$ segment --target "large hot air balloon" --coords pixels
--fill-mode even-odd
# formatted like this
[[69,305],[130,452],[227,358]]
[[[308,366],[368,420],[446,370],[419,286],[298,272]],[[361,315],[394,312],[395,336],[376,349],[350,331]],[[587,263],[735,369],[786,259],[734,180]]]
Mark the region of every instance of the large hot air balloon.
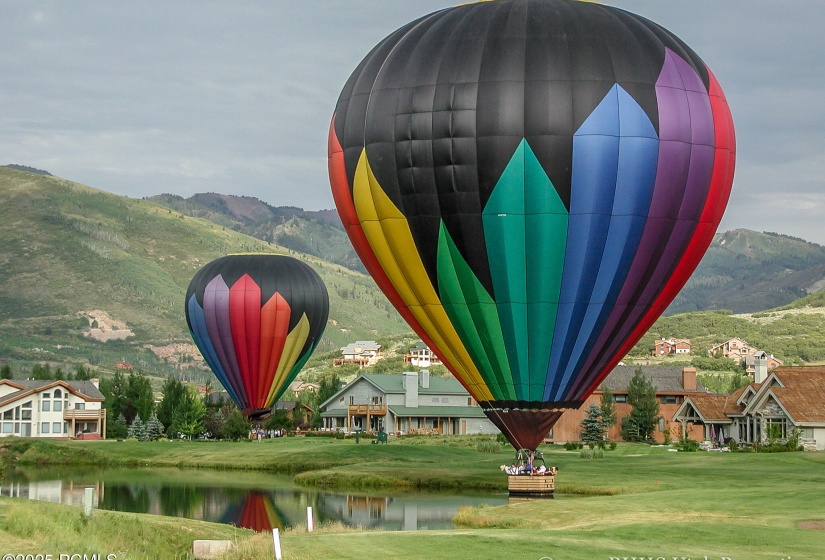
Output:
[[390,34],[367,55],[348,80],[338,100],[329,135],[329,173],[336,205],[355,248],[375,280],[410,325],[442,359],[516,448],[534,449],[566,408],[577,408],[668,306],[700,261],[722,217],[732,183],[735,154],[733,125],[725,97],[709,68],[685,43],[655,23],[626,11],[594,3],[563,0],[513,0],[462,5],[425,16]]
[[254,417],[265,415],[295,377],[318,344],[327,322],[329,307],[328,294],[322,280],[310,266],[291,257],[271,254],[239,254],[222,257],[205,265],[193,278],[187,291],[185,310],[190,332],[202,355],[230,396],[247,416]]

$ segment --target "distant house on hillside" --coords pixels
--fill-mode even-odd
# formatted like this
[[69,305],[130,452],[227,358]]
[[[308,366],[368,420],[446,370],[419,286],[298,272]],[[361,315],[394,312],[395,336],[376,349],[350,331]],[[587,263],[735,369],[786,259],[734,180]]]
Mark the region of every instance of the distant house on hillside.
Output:
[[710,357],[723,357],[732,359],[741,364],[746,356],[755,354],[758,350],[742,339],[735,337],[727,341],[712,347],[709,351]]
[[481,409],[463,386],[454,378],[444,379],[430,375],[426,369],[417,373],[411,372],[400,374],[361,374],[331,397],[321,405],[324,429],[377,431],[415,433],[462,434],[497,434],[498,430],[486,417]]
[[288,395],[293,396],[297,398],[300,394],[306,391],[313,393],[317,392],[320,387],[318,384],[302,381],[297,380],[290,383],[286,392],[284,392]]
[[58,438],[105,439],[106,421],[106,411],[102,406],[104,398],[98,387],[98,379],[85,381],[43,380],[10,380],[2,379],[0,383],[0,436],[11,436],[47,438]]
[[659,401],[661,420],[654,436],[657,441],[664,442],[664,431],[670,430],[670,419],[688,396],[698,394],[707,394],[707,389],[697,380],[696,369],[692,367],[662,366],[617,366],[604,380],[579,409],[566,410],[554,427],[548,437],[556,442],[579,441],[582,422],[591,403],[599,405],[605,388],[611,391],[616,406],[618,421],[608,432],[609,440],[621,440],[621,420],[631,412],[631,406],[627,404],[628,386],[637,369],[641,369],[643,374],[648,378],[656,389],[656,396]]
[[654,356],[661,356],[675,354],[689,354],[691,350],[691,343],[689,339],[677,339],[673,338],[667,339],[663,338],[655,341],[655,345],[653,353]]
[[373,341],[357,341],[341,348],[341,357],[333,359],[333,366],[340,366],[346,364],[356,364],[362,369],[368,366],[374,365],[380,357],[381,351],[381,345]]
[[419,367],[424,368],[436,365],[442,365],[442,363],[438,357],[424,342],[418,342],[404,357],[404,363],[409,364],[415,367]]
[[755,381],[729,395],[704,395],[689,396],[672,417],[674,424],[680,426],[681,433],[698,440],[705,439],[714,441],[731,438],[740,443],[749,444],[767,441],[772,434],[782,441],[791,436],[794,430],[800,430],[800,442],[807,449],[825,450],[825,366],[786,367],[780,366],[768,373],[766,360],[757,358],[756,363]]
[[758,357],[759,358],[766,360],[767,366],[767,370],[770,371],[783,364],[783,362],[772,354],[768,354],[761,351],[757,351],[752,355],[745,356],[745,370],[747,375],[754,377],[755,373],[755,365]]

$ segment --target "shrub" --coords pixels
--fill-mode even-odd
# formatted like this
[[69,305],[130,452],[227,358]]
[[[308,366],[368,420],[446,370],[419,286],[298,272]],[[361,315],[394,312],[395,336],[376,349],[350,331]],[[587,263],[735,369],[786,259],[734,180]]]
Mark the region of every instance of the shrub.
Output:
[[477,443],[476,450],[481,453],[497,453],[501,452],[501,445],[496,441],[482,441]]
[[609,446],[609,450],[613,451],[616,450],[617,446],[617,444],[614,440],[614,442],[610,442]]
[[580,453],[580,458],[587,459],[600,459],[604,458],[604,451],[601,449],[583,449]]
[[699,450],[699,443],[696,441],[689,438],[684,438],[679,440],[676,444],[676,448],[680,451],[685,452],[695,452]]
[[565,450],[569,451],[573,451],[579,449],[579,443],[571,441],[567,441],[564,445]]

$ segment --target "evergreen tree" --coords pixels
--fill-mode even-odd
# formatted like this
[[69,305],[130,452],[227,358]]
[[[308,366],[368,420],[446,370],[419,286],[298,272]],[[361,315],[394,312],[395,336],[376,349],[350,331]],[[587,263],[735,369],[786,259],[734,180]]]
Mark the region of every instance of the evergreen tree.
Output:
[[225,437],[232,440],[239,440],[248,437],[250,432],[250,423],[236,407],[228,415],[223,427]]
[[125,396],[124,413],[127,419],[132,418],[139,415],[143,418],[149,418],[154,410],[154,396],[148,379],[140,372],[136,373],[131,373],[126,381],[125,392]]
[[146,441],[146,427],[139,414],[135,416],[134,420],[130,426],[128,432],[127,436],[130,438],[134,438],[140,441]]
[[86,370],[82,365],[78,365],[75,374],[75,380],[83,381],[84,380],[90,380],[91,376],[88,370]]
[[115,439],[122,439],[128,437],[128,428],[126,420],[123,414],[120,413],[113,424],[107,424],[107,437]]
[[[123,415],[125,419],[125,423],[129,424],[129,419],[126,415],[126,380],[119,370],[110,378],[102,378],[99,384],[99,389],[105,398],[103,405],[107,411],[107,417],[111,418]],[[115,424],[109,423],[107,426],[107,438],[111,438],[124,437],[115,435]]]
[[581,422],[581,427],[580,438],[582,442],[587,443],[594,442],[599,443],[603,443],[605,438],[605,424],[602,414],[602,410],[600,406],[592,403],[587,410],[585,418]]
[[204,419],[204,428],[214,439],[223,439],[226,437],[224,427],[225,422],[232,409],[229,405],[224,405],[219,407],[209,406]]
[[164,426],[160,422],[157,417],[157,416],[154,412],[146,423],[146,439],[149,441],[154,441],[161,438],[164,434]]
[[600,401],[601,415],[606,431],[617,423],[617,412],[612,393],[607,387],[603,391]]
[[13,379],[13,376],[9,365],[8,364],[4,364],[0,369],[0,379]]
[[55,371],[53,375],[53,379],[58,380],[63,380],[65,379],[65,375],[64,375],[62,370],[59,366]]
[[652,441],[656,425],[659,419],[659,403],[655,395],[656,389],[651,382],[642,372],[641,368],[638,368],[628,386],[627,403],[632,406],[630,414],[622,420],[622,437],[628,441]]

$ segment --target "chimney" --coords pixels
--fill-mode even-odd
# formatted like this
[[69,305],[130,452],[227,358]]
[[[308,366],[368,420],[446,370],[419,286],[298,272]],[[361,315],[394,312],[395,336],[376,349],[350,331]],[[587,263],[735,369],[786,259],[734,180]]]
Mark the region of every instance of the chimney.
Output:
[[767,377],[767,356],[764,352],[760,352],[754,355],[754,382],[761,383],[765,381]]
[[421,388],[429,389],[430,385],[430,372],[426,369],[420,371],[419,376],[420,384]]
[[697,376],[695,367],[684,367],[682,373],[682,382],[683,388],[687,391],[696,391],[697,387]]
[[415,372],[403,372],[403,384],[405,391],[405,406],[416,408],[418,407],[418,374]]
[[99,388],[99,379],[97,378],[93,378],[89,381],[97,388]]

